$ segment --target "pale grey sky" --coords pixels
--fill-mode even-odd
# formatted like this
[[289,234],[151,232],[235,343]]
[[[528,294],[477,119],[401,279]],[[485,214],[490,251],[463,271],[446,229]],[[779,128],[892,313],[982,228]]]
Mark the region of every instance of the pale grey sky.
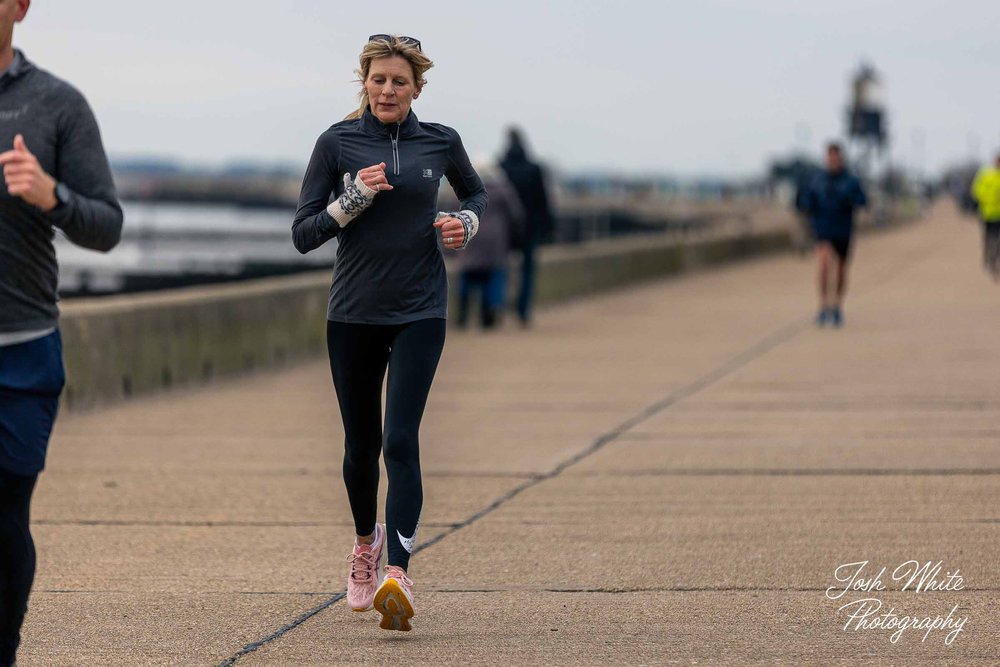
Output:
[[763,170],[770,156],[786,154],[797,144],[813,149],[842,132],[849,75],[862,59],[869,59],[885,77],[894,155],[936,169],[976,152],[981,159],[1000,148],[1000,4],[994,0],[847,0],[825,3],[790,0],[729,1],[511,0],[504,2],[273,0],[174,0],[170,2],[35,0],[26,21],[15,30],[15,43],[37,63],[78,86],[96,110],[109,152],[115,155],[163,154],[191,161],[222,162],[236,157],[304,164],[319,133],[355,107],[357,54],[369,34],[389,31],[418,37],[437,66],[428,73],[429,85],[414,108],[420,118],[455,126],[474,158],[496,153],[504,126],[513,121],[525,127],[536,151],[554,166],[569,170],[589,168],[681,174],[751,174]]

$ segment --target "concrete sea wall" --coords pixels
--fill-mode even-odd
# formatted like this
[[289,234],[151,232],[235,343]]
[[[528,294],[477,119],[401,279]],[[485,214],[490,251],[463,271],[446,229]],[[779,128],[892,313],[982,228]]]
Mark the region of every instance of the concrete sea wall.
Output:
[[[63,404],[67,409],[82,409],[181,386],[190,386],[320,355],[325,347],[325,313],[331,274],[326,270],[292,276],[109,298],[69,300],[63,303],[62,326],[68,381]],[[761,231],[697,239],[660,236],[650,236],[597,241],[578,245],[543,248],[539,258],[537,297],[540,304],[556,302],[705,267],[790,249],[793,244],[793,225],[789,216],[786,224],[770,225]]]

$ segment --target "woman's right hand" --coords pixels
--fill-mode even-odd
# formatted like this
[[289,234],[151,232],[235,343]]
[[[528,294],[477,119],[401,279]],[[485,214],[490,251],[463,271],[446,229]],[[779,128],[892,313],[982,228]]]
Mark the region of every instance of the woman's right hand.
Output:
[[386,165],[384,162],[359,170],[357,175],[365,185],[371,189],[378,191],[390,191],[394,188],[388,182],[385,172]]

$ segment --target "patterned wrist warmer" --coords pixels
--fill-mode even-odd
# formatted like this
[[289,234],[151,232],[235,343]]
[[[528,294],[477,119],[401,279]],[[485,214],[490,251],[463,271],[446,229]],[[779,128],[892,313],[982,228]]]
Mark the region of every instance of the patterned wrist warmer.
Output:
[[352,182],[349,172],[344,174],[344,193],[327,207],[327,212],[338,224],[342,228],[368,208],[372,203],[378,191],[367,186],[358,175]]
[[478,215],[472,210],[465,209],[455,212],[438,212],[437,219],[448,216],[456,218],[462,222],[464,230],[464,240],[461,248],[464,249],[469,243],[478,231],[479,221]]

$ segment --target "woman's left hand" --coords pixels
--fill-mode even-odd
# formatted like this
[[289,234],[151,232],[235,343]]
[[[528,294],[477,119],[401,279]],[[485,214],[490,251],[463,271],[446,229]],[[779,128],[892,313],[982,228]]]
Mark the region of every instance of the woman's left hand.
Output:
[[433,225],[440,230],[445,248],[455,250],[463,247],[465,233],[465,229],[461,220],[451,216],[441,217]]

